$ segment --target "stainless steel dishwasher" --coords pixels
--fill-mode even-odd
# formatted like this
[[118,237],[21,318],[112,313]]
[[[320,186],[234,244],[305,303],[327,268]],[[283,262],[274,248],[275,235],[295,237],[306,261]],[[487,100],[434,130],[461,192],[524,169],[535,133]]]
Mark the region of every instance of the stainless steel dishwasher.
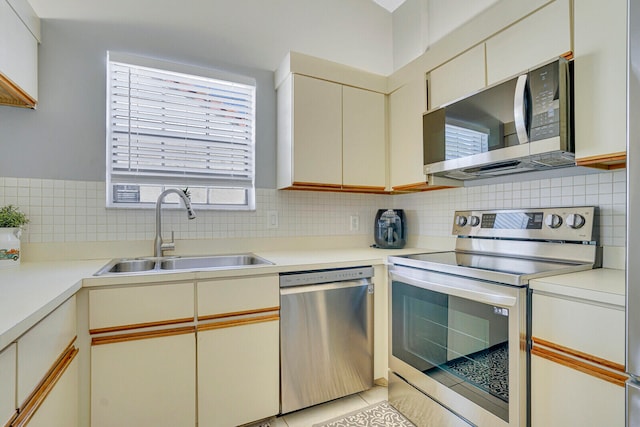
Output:
[[280,332],[281,357],[281,413],[287,413],[365,390],[373,387],[373,267],[357,267],[351,268],[310,271],[295,273],[284,273],[280,275]]

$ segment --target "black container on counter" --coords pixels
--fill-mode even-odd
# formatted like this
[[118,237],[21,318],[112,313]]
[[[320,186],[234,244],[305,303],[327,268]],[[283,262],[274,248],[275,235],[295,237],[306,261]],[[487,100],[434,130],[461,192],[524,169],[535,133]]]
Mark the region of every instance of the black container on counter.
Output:
[[374,223],[374,230],[375,246],[384,249],[397,249],[402,248],[406,245],[407,230],[406,217],[403,209],[379,209],[376,215]]

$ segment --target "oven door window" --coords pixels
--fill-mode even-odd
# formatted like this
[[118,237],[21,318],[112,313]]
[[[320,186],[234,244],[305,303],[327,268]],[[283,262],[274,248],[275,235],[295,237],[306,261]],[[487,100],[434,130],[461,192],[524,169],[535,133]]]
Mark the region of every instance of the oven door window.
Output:
[[394,281],[392,285],[392,353],[396,357],[508,422],[509,381],[508,374],[508,309],[432,291]]

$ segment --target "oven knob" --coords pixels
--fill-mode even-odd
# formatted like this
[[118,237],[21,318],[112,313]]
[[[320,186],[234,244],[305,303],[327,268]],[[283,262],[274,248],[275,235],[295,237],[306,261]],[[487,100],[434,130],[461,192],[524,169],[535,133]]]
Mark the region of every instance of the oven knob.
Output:
[[480,219],[479,217],[474,215],[470,215],[468,218],[468,222],[470,226],[474,227],[478,225],[480,223]]
[[578,229],[585,225],[585,219],[582,215],[578,214],[571,214],[567,216],[566,221],[567,225],[573,229]]
[[553,229],[555,229],[561,226],[563,221],[561,216],[556,214],[551,214],[547,216],[545,220],[545,224],[549,227]]
[[466,225],[467,223],[467,219],[465,216],[459,215],[457,217],[456,215],[455,223],[456,225],[461,227]]

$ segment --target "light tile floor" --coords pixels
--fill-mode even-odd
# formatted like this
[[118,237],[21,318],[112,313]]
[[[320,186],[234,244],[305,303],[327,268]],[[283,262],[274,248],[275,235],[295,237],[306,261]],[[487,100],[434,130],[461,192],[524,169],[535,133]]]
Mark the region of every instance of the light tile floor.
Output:
[[310,427],[314,424],[329,420],[354,411],[364,408],[381,401],[387,400],[388,396],[387,388],[382,386],[374,386],[372,389],[323,404],[295,412],[276,418],[275,423],[270,423],[274,427]]

